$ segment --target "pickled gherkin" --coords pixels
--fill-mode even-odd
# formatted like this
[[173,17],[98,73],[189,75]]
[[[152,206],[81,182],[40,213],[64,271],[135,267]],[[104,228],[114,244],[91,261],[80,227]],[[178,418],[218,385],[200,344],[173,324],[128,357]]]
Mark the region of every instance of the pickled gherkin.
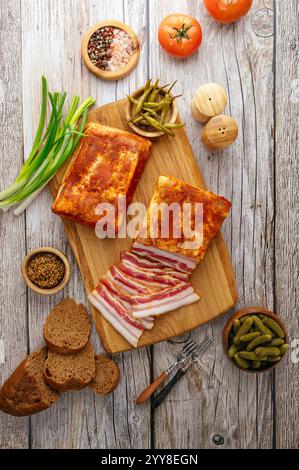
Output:
[[276,356],[278,357],[269,357],[263,358],[263,361],[270,362],[268,363],[273,363],[277,362],[281,360],[281,356]]
[[252,351],[239,351],[239,353],[238,353],[241,358],[252,361],[258,361],[261,359]]
[[240,337],[244,335],[248,332],[251,327],[253,323],[253,319],[254,318],[250,317],[246,319],[240,327],[238,331],[233,340],[233,341],[235,344],[239,344],[241,342]]
[[273,319],[267,316],[263,316],[263,320],[264,324],[268,326],[279,338],[284,338],[285,336],[285,334],[283,330],[279,324]]
[[276,347],[257,347],[254,351],[257,356],[261,358],[262,358],[265,356],[276,357],[280,355],[280,349]]
[[234,358],[237,364],[241,367],[246,369],[250,367],[250,365],[249,361],[248,361],[244,359],[239,356],[239,353],[236,353],[234,356]]
[[269,344],[269,346],[280,346],[284,344],[284,340],[281,338],[274,338]]
[[257,347],[258,346],[266,342],[269,342],[271,339],[271,335],[259,335],[250,342],[247,347],[247,351],[251,351]]
[[244,350],[245,346],[244,343],[240,343],[239,345],[235,345],[233,342],[228,350],[228,356],[231,358],[233,358],[235,353],[241,350]]
[[251,332],[241,336],[240,339],[243,342],[250,342],[257,337],[260,336],[260,332],[254,331],[256,332]]
[[271,336],[271,338],[273,337],[273,333],[272,332],[263,322],[257,315],[254,315],[253,317],[256,327],[261,334],[266,335],[266,334]]
[[283,344],[280,348],[280,354],[283,355],[288,349],[289,345],[287,343]]
[[237,320],[234,320],[233,325],[233,330],[235,334],[237,333],[240,327],[241,323],[239,319],[235,319]]

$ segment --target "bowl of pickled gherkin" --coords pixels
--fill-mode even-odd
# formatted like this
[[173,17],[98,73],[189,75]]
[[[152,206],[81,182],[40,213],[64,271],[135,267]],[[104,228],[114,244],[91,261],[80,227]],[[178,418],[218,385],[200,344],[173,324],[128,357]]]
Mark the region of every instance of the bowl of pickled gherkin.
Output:
[[149,138],[158,137],[164,135],[175,136],[175,130],[185,126],[180,122],[176,122],[178,111],[176,100],[180,95],[174,96],[173,91],[176,81],[172,84],[167,84],[163,86],[159,86],[159,78],[154,83],[150,80],[143,86],[139,88],[129,96],[127,96],[128,100],[125,112],[127,122],[133,131],[142,136]]
[[262,307],[252,307],[242,309],[235,313],[227,322],[223,331],[223,343],[226,354],[232,363],[239,368],[249,372],[261,372],[270,369],[280,362],[288,349],[288,339],[285,327],[281,319],[274,313]]

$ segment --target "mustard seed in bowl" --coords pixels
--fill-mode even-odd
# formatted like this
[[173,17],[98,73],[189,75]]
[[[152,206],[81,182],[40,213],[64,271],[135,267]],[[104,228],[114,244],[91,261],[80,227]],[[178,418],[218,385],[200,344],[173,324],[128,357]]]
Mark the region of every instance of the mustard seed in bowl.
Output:
[[30,260],[28,264],[27,273],[29,280],[34,284],[40,288],[45,289],[49,289],[53,288],[57,286],[61,283],[64,278],[66,270],[65,266],[62,260],[56,255],[52,253],[42,252],[33,256]]

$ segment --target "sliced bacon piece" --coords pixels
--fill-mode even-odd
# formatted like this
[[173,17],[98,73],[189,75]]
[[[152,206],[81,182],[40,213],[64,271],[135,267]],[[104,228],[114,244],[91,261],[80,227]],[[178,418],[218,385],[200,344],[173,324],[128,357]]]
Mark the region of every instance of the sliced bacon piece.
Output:
[[198,264],[193,260],[193,259],[164,250],[159,249],[155,247],[146,245],[136,242],[134,242],[131,251],[137,255],[146,257],[152,260],[157,261],[167,266],[169,266],[179,271],[191,274]]
[[149,316],[147,317],[138,319],[142,326],[147,330],[151,330],[153,328],[154,324],[154,320],[153,316]]
[[112,281],[107,277],[104,276],[100,281],[100,286],[97,287],[97,290],[101,291],[101,286],[104,285],[111,293],[117,297],[126,308],[130,308],[131,304],[131,300],[132,296],[128,294],[119,287],[115,285],[113,281]]
[[119,288],[128,293],[133,295],[138,293],[135,287],[134,289],[123,283],[117,276],[113,276],[109,270],[102,279],[105,279],[110,280]]
[[[98,286],[96,290],[100,293],[101,291],[101,286],[105,286],[113,295],[116,299],[120,301],[124,307],[131,311],[132,309],[131,301],[132,297],[124,292],[122,289],[117,287],[112,281],[107,278],[103,278],[100,282],[100,286]],[[149,330],[153,328],[154,324],[153,318],[152,317],[148,317],[139,321],[144,328]]]
[[185,297],[178,299],[175,297],[170,301],[164,304],[155,303],[149,308],[136,311],[133,311],[133,316],[138,319],[145,318],[148,316],[157,315],[157,316],[177,309],[181,307],[195,302],[199,300],[199,296],[194,292]]
[[131,293],[140,294],[144,294],[148,293],[148,288],[145,286],[141,284],[131,280],[125,275],[120,271],[118,269],[116,266],[112,266],[108,272],[108,277],[112,276],[112,278],[115,282],[126,290]]
[[135,310],[140,310],[157,305],[159,305],[170,302],[174,299],[178,299],[188,296],[186,295],[191,295],[194,291],[193,285],[189,284],[181,284],[178,286],[166,289],[162,291],[153,293],[147,296],[137,295],[132,296],[131,301],[132,308],[135,312]]
[[[136,276],[130,273],[121,264],[117,266],[113,266],[113,270],[114,276],[132,289],[136,289],[134,293],[137,294],[141,293],[145,295],[151,293],[155,291],[159,291],[163,288],[169,284],[161,283],[159,278],[159,282],[151,280],[140,279]],[[180,281],[176,279],[176,283]],[[112,269],[109,270],[112,272]]]
[[127,260],[131,262],[135,262],[135,264],[141,267],[146,268],[159,268],[164,267],[164,265],[158,262],[153,261],[143,258],[141,258],[137,255],[132,252],[124,251],[120,254],[121,261]]
[[160,276],[168,275],[178,279],[187,281],[189,276],[187,273],[180,272],[175,270],[160,263],[154,262],[149,261],[144,258],[141,258],[136,255],[132,253],[127,252],[123,252],[121,255],[122,264],[123,264],[132,269],[133,268],[137,269],[144,273],[151,273]]
[[158,275],[154,273],[143,271],[135,267],[129,267],[122,263],[118,267],[119,270],[126,275],[143,283],[150,283],[153,287],[162,288],[161,284],[162,285],[174,285],[179,284],[180,280],[166,274]]
[[126,319],[118,314],[117,310],[113,307],[95,290],[89,294],[88,298],[91,303],[104,317],[121,335],[125,339],[134,347],[137,347],[138,343],[144,329],[140,326],[136,327],[128,323]]
[[96,290],[100,297],[104,299],[116,312],[119,316],[123,318],[128,324],[138,329],[142,330],[144,329],[140,323],[135,320],[132,316],[132,315],[131,311],[125,308],[109,291],[104,285],[100,285]]

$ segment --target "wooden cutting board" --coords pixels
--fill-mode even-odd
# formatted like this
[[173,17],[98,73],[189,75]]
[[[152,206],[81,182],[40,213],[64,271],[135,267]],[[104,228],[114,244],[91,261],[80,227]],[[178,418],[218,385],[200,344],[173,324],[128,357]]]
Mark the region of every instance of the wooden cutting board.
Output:
[[[153,330],[144,332],[139,342],[139,347],[148,345],[180,335],[201,325],[219,316],[234,306],[237,300],[237,292],[235,280],[230,258],[221,232],[217,237],[213,240],[204,259],[192,275],[191,281],[202,300],[198,302],[157,318]],[[175,138],[164,136],[154,141],[148,162],[135,192],[134,200],[148,204],[151,198],[158,176],[162,174],[177,177],[196,186],[205,187],[199,168],[184,130],[179,128]],[[68,239],[78,263],[87,293],[93,290],[101,277],[105,274],[112,264],[120,262],[120,251],[129,249],[132,243],[132,239],[98,239],[94,231],[64,219],[64,224]],[[91,307],[96,328],[106,352],[113,353],[125,351],[132,348],[110,325],[97,310]],[[89,121],[96,122],[127,130],[124,112],[126,100],[122,100],[93,110],[89,114]],[[62,168],[53,179],[50,185],[53,196],[56,196],[65,168]]]

